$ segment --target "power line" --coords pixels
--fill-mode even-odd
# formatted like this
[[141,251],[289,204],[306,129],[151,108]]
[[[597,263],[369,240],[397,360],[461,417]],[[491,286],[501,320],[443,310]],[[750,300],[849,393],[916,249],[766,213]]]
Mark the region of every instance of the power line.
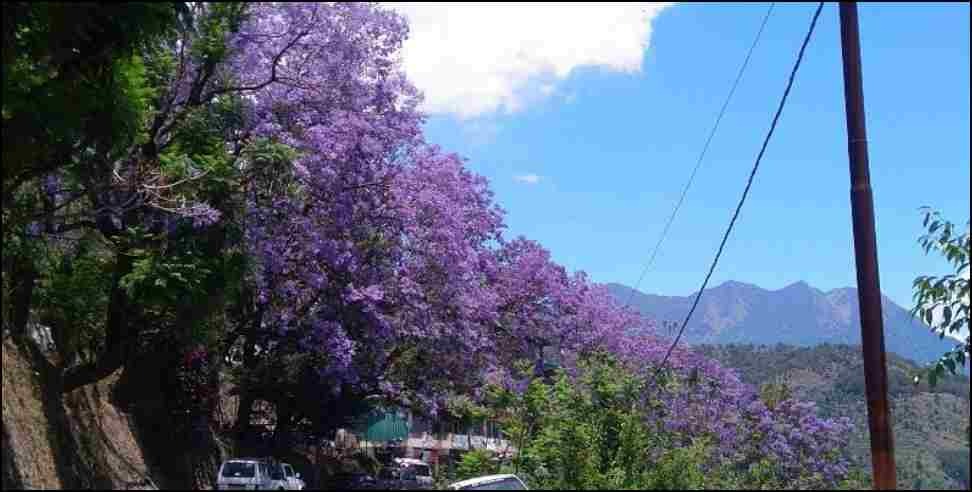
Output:
[[802,62],[805,50],[811,38],[825,2],[820,2],[814,14],[808,31],[799,52],[794,66],[791,72],[783,95],[757,157],[743,193],[728,227],[723,237],[719,248],[700,289],[697,294],[692,306],[682,325],[676,338],[668,350],[664,358],[655,371],[653,382],[661,372],[682,337],[687,326],[699,303],[720,259],[730,235],[734,227],[754,181],[757,172],[770,140],[772,138],[790,92],[797,72]]
[[776,3],[772,2],[766,11],[754,40],[750,47],[727,96],[718,114],[714,124],[705,142],[692,172],[659,238],[645,267],[642,271],[630,294],[626,305],[630,305],[634,295],[656,258],[661,246],[669,231],[679,210],[683,204],[689,190],[692,185],[731,100],[748,65],[755,48],[759,41]]

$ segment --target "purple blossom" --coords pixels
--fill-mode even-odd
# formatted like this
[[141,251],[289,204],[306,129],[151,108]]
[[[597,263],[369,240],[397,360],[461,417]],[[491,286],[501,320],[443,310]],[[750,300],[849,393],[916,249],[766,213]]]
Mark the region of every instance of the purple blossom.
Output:
[[26,227],[26,233],[31,236],[39,236],[45,229],[43,224],[37,221],[33,221],[28,223]]

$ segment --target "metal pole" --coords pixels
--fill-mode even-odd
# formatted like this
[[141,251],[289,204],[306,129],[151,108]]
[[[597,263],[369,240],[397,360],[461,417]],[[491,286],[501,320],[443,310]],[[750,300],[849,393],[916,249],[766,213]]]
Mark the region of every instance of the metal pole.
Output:
[[865,379],[872,456],[874,489],[879,490],[895,490],[897,485],[890,411],[888,401],[888,390],[886,356],[883,329],[882,302],[879,275],[872,190],[870,183],[863,94],[857,7],[855,2],[839,2],[849,155],[851,183],[851,198],[858,285]]

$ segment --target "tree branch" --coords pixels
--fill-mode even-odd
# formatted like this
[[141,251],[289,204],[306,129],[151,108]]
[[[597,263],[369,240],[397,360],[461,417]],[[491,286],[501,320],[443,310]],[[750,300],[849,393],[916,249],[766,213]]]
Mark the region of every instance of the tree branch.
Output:
[[227,87],[211,90],[204,96],[199,99],[202,101],[210,101],[213,97],[224,94],[234,92],[246,92],[259,90],[273,83],[278,81],[277,70],[280,61],[285,54],[302,39],[307,36],[311,31],[305,30],[300,33],[292,40],[279,52],[274,57],[272,62],[270,78],[264,82],[249,86],[243,86]]

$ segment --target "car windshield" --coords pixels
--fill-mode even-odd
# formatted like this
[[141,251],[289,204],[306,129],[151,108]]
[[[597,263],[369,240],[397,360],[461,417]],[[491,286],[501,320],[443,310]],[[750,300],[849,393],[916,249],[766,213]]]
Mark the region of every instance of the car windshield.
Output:
[[293,476],[294,474],[290,466],[285,465],[283,468],[284,470],[285,476],[289,477],[288,478]]
[[253,478],[255,474],[255,468],[254,463],[242,462],[228,462],[223,465],[222,476],[230,478]]
[[466,487],[464,487],[460,490],[527,490],[519,480],[512,478],[507,478],[498,481]]
[[423,465],[413,465],[412,469],[415,471],[415,475],[421,477],[430,477],[431,475],[430,467]]
[[273,480],[284,480],[284,474],[282,468],[279,466],[271,466],[269,472],[270,478]]

